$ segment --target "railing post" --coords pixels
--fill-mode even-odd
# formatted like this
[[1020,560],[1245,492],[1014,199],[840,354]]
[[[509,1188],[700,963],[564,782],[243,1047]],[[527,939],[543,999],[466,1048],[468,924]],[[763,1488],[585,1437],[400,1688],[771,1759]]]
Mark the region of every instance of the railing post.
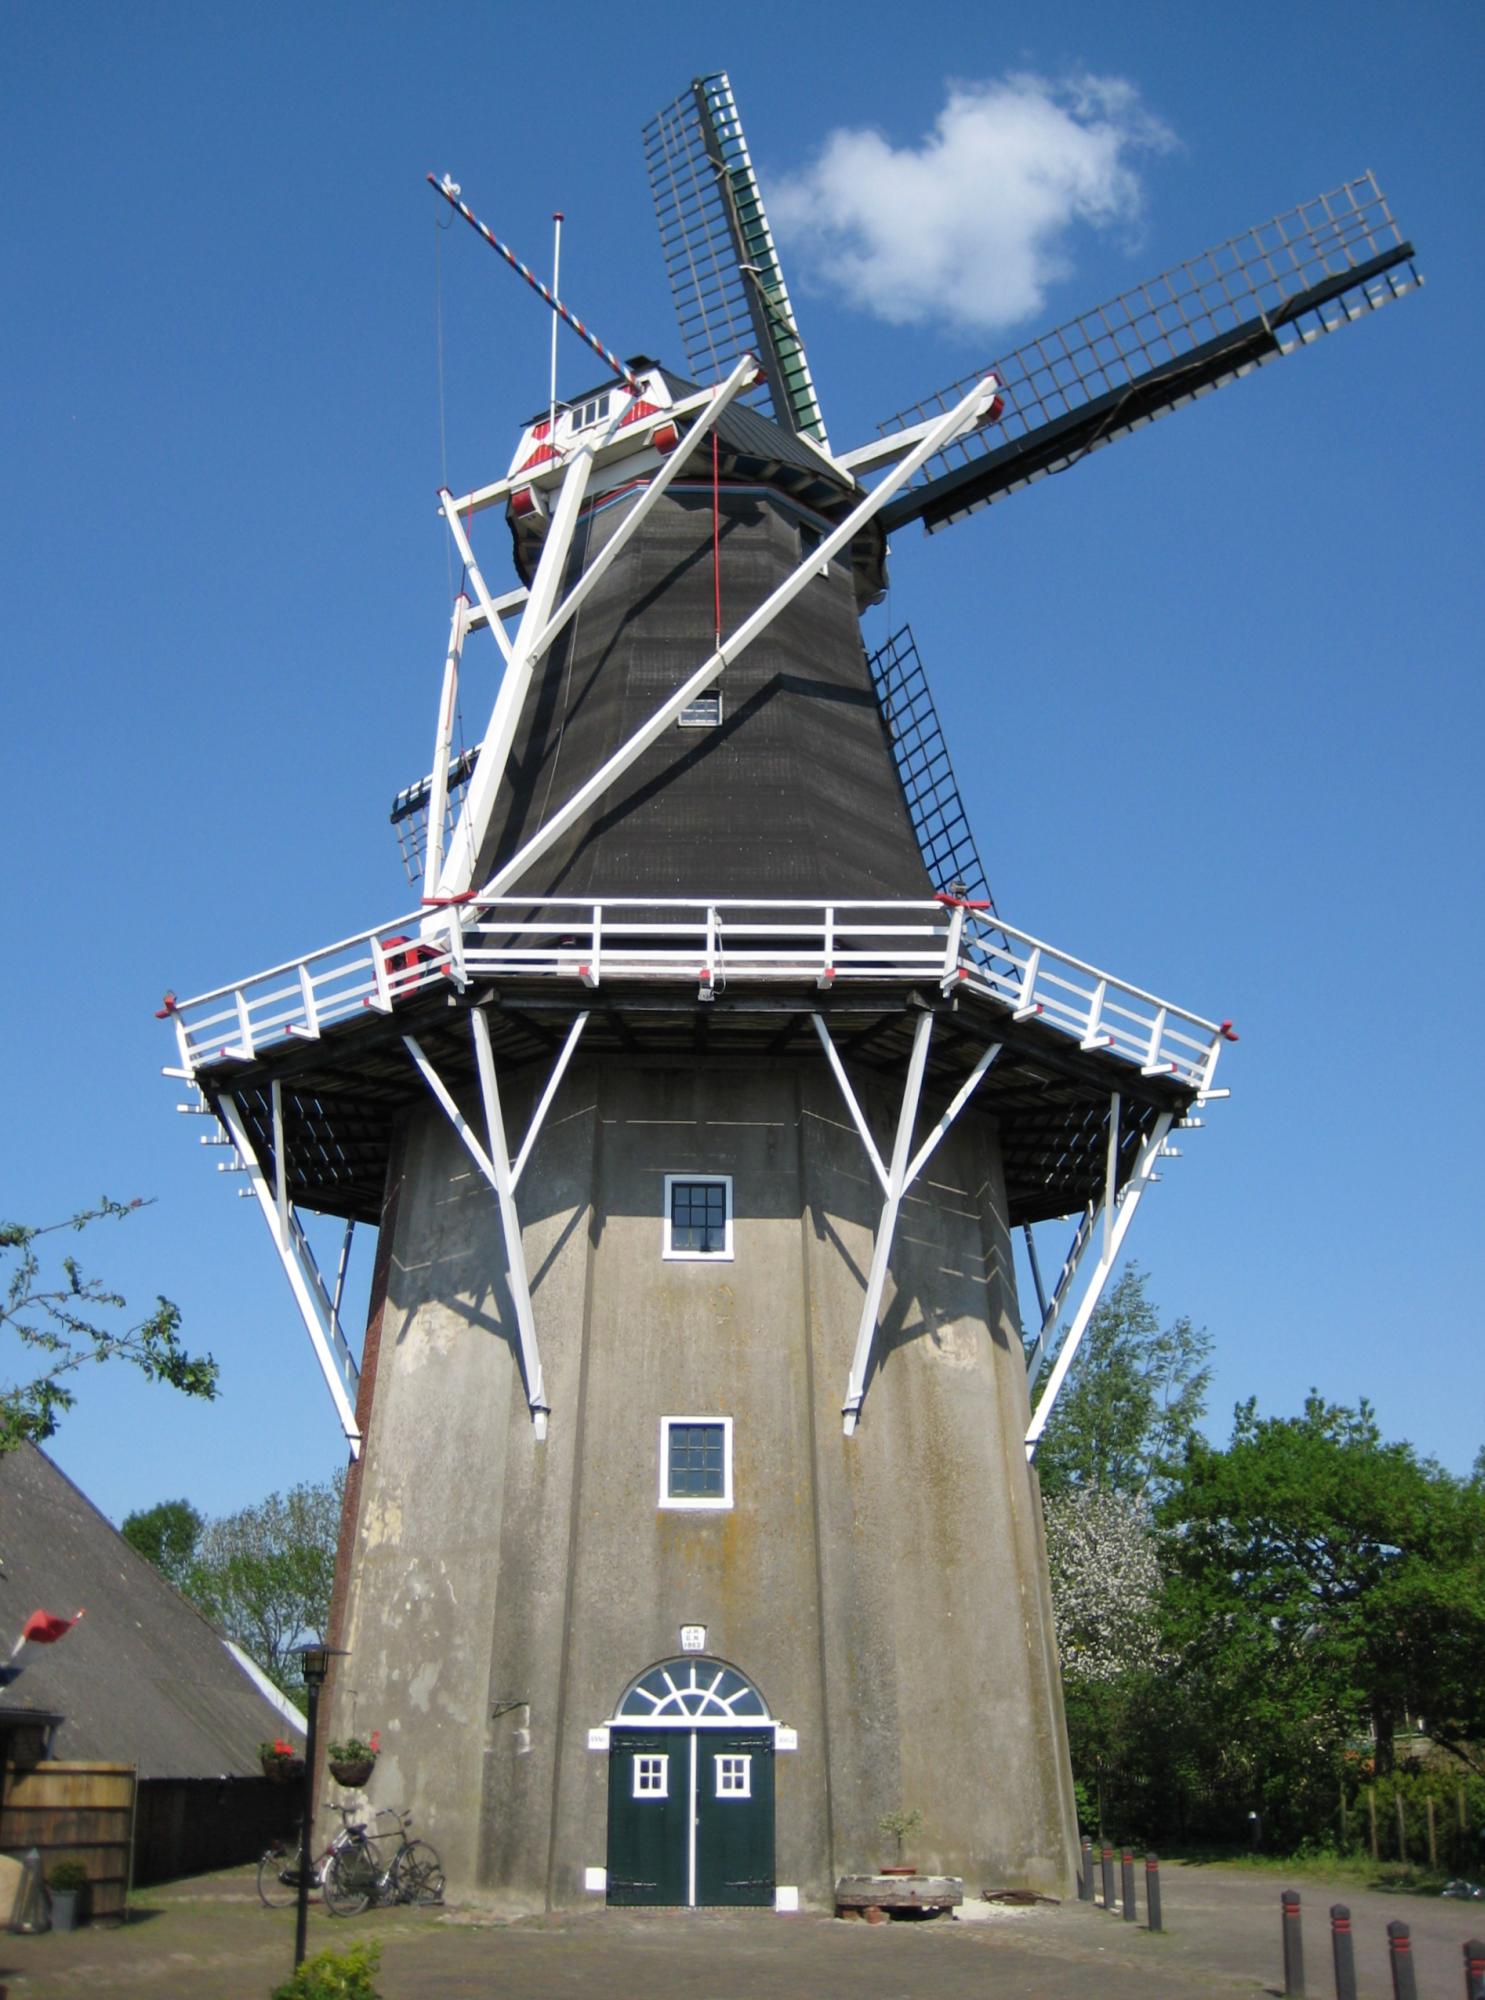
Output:
[[1163,1930],[1158,1856],[1152,1852],[1147,1854],[1145,1860],[1147,1911],[1147,1929],[1157,1934]]
[[1354,1947],[1349,1908],[1342,1904],[1331,1905],[1330,1913],[1336,2000],[1357,2000],[1357,1991],[1354,1961]]
[[1093,1874],[1093,1849],[1091,1840],[1086,1836],[1081,1839],[1079,1882],[1079,1901],[1092,1903],[1095,1899],[1095,1892]]
[[1127,1923],[1137,1923],[1134,1866],[1132,1851],[1125,1848],[1121,1855],[1121,1899],[1123,1920]]
[[1115,1907],[1113,1851],[1106,1842],[1101,1849],[1101,1863],[1103,1906],[1107,1912]]
[[1467,1941],[1463,1947],[1465,1974],[1465,2000],[1485,2000],[1485,1940],[1476,1938]]
[[1301,1899],[1298,1892],[1286,1889],[1281,1896],[1282,1917],[1281,1922],[1285,2000],[1304,2000],[1305,1986],[1301,1924]]
[[1400,1920],[1391,1920],[1388,1925],[1389,1957],[1392,1976],[1394,2000],[1417,2000],[1416,1968],[1411,1949],[1410,1925]]

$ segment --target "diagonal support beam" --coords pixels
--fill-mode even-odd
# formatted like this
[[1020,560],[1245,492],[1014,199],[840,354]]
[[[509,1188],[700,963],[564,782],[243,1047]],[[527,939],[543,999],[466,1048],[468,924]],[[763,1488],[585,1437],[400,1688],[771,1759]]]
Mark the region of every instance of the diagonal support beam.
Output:
[[684,709],[722,675],[726,667],[759,637],[830,561],[882,510],[890,496],[914,477],[928,459],[976,423],[993,400],[999,385],[994,374],[987,376],[934,426],[920,445],[889,473],[700,667],[680,686],[622,746],[548,818],[541,829],[484,885],[484,895],[500,896],[558,841],[669,727]]
[[817,1035],[828,1059],[844,1100],[884,1194],[890,1193],[889,1176],[868,1126],[863,1112],[826,1025],[820,1014],[812,1014],[811,1018]]
[[[308,1242],[292,1210],[280,1202],[281,1168],[271,1184],[256,1151],[238,1102],[226,1092],[216,1102],[216,1111],[231,1137],[272,1240],[353,1456],[359,1456],[362,1438],[354,1410],[360,1374],[340,1324],[338,1310],[341,1285],[339,1279],[334,1301],[327,1291]],[[277,1162],[283,1159],[281,1103],[274,1083],[274,1108]]]
[[[1090,1202],[1079,1219],[1050,1298],[1043,1297],[1038,1277],[1038,1294],[1042,1312],[1038,1336],[1027,1357],[1027,1384],[1034,1382],[1048,1343],[1060,1318],[1064,1304],[1098,1230],[1102,1218],[1103,1202],[1101,1196],[1098,1202]],[[1026,1225],[1027,1248],[1036,1264],[1030,1228]]]
[[[1151,1179],[1175,1114],[1165,1112],[1158,1117],[1137,1158],[1136,1164],[1117,1202],[1117,1210],[1110,1223],[1109,1212],[1116,1206],[1112,1186],[1107,1187],[1103,1206],[1106,1224],[1101,1252],[1067,1332],[1027,1432],[1025,1442],[1027,1461],[1031,1461],[1056,1401],[1122,1247],[1137,1209]],[[1090,1229],[1090,1242],[1097,1232]]]
[[575,1019],[532,1117],[523,1145],[514,1163],[510,1160],[487,1017],[477,1006],[469,1011],[488,1145],[483,1145],[415,1037],[403,1036],[405,1047],[469,1154],[496,1195],[506,1254],[507,1286],[514,1310],[523,1380],[538,1442],[547,1437],[548,1411],[515,1189],[587,1021],[586,1011]]
[[934,1017],[926,1011],[917,1019],[890,1162],[884,1181],[885,1196],[873,1246],[873,1254],[843,1408],[844,1435],[854,1435],[868,1379],[884,1287],[901,1204],[906,1193],[1000,1052],[1000,1043],[986,1049],[916,1155],[911,1152]]

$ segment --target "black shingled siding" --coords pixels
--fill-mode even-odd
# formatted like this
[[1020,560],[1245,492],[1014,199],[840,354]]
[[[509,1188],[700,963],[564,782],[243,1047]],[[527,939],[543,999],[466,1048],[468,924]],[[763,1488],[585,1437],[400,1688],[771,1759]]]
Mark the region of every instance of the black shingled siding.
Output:
[[[724,723],[709,730],[668,729],[595,807],[593,815],[542,857],[518,886],[522,892],[553,895],[808,898],[903,898],[931,894],[864,658],[849,568],[837,561],[721,677]],[[667,494],[554,649],[531,690],[476,881],[483,881],[706,659],[713,647],[712,509],[709,493]],[[763,490],[722,492],[721,571],[724,637],[783,580],[800,560],[798,516]],[[572,574],[617,528],[631,504],[624,500],[597,513],[575,553]]]

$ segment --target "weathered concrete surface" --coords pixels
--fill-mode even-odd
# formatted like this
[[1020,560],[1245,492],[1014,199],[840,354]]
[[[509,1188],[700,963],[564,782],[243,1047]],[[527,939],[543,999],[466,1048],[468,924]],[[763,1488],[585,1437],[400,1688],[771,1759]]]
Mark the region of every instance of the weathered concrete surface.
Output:
[[[899,2000],[904,1993],[932,1993],[936,2000],[982,2000],[987,1993],[1044,2000],[1193,2000],[1280,1990],[1279,1879],[1230,1868],[1167,1868],[1165,1890],[1166,1935],[1157,1937],[1081,1904],[999,1912],[984,1922],[934,1920],[877,1926],[755,1911],[590,1911],[499,1926],[453,1910],[438,1918],[409,1910],[380,1911],[346,1923],[312,1912],[310,1951],[373,1935],[385,1945],[379,1988],[387,2000],[463,2000],[466,1995],[532,2000],[600,1994],[607,2000],[652,2000],[668,1993],[704,1992],[721,2000],[768,2000],[805,1992],[824,2000]],[[262,2000],[291,1967],[294,1912],[262,1910],[247,1870],[145,1892],[142,1920],[122,1929],[100,1927],[39,1937],[0,1936],[0,2000]],[[1385,1923],[1396,1916],[1412,1925],[1420,1993],[1428,2000],[1462,1991],[1462,1943],[1481,1928],[1474,1905],[1305,1881],[1306,1963],[1311,1994],[1331,1991],[1326,1908],[1346,1901],[1355,1925],[1359,2000],[1390,2000]]]
[[[678,1651],[682,1624],[705,1625],[708,1654],[736,1665],[799,1739],[778,1758],[777,1880],[827,1908],[835,1878],[892,1858],[876,1823],[886,1811],[919,1807],[925,1824],[909,1858],[926,1869],[1064,1893],[1072,1878],[1071,1801],[1037,1503],[1021,1444],[1028,1412],[993,1124],[966,1112],[904,1205],[860,1430],[845,1439],[840,1415],[881,1196],[823,1063],[736,1067],[717,1057],[702,1064],[573,1065],[521,1187],[522,1218],[552,1425],[537,1444],[520,1384],[495,1201],[436,1110],[410,1124],[387,1286],[332,1729],[384,1732],[372,1797],[411,1805],[458,1887],[492,1890],[507,1913],[584,1901],[584,1870],[606,1864],[606,1757],[586,1747],[632,1678]],[[676,1512],[657,1506],[661,1417],[733,1417],[735,1506],[723,1512]],[[735,1259],[717,1263],[661,1260],[665,1173],[724,1173],[733,1177]],[[881,1151],[888,1152],[897,1092],[864,1088]],[[516,1135],[541,1078],[514,1080],[506,1125]]]

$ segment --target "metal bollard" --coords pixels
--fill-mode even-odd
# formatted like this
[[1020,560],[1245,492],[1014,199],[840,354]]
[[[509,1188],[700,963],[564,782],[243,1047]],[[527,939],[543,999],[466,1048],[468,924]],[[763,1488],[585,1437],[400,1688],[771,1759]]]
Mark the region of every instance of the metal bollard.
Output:
[[1393,1985],[1394,2000],[1417,2000],[1416,1968],[1411,1949],[1410,1927],[1406,1922],[1394,1920],[1388,1923],[1389,1956]]
[[1115,1905],[1113,1855],[1112,1847],[1105,1843],[1101,1851],[1101,1866],[1103,1901],[1103,1906],[1106,1911],[1111,1911]]
[[1281,1932],[1282,1938],[1285,2000],[1304,2000],[1305,1986],[1301,1924],[1301,1899],[1298,1891],[1283,1891],[1281,1896],[1282,1916]]
[[1158,1855],[1148,1852],[1145,1861],[1147,1909],[1147,1926],[1150,1931],[1159,1933],[1162,1929],[1160,1882]]
[[1091,1841],[1085,1836],[1081,1841],[1079,1883],[1079,1901],[1094,1902],[1095,1894],[1093,1874],[1093,1850]]
[[1121,1855],[1121,1896],[1123,1921],[1130,1923],[1137,1923],[1133,1854],[1126,1848]]
[[1485,2000],[1485,1941],[1477,1938],[1467,1941],[1463,1948],[1465,1967],[1465,1988],[1466,2000]]
[[1354,1959],[1354,1944],[1348,1907],[1337,1903],[1330,1908],[1336,2000],[1358,2000]]

